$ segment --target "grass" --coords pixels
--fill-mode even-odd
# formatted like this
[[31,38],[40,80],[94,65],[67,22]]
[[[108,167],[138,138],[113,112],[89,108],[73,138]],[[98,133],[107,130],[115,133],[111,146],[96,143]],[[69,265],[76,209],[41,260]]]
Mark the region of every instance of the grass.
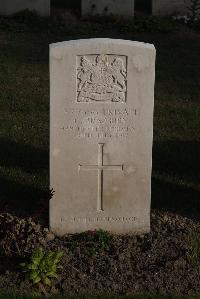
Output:
[[[200,297],[200,296],[187,296],[167,295],[157,295],[153,294],[152,295],[148,295],[128,296],[115,296],[117,295],[111,296],[105,296],[107,295],[100,296],[84,295],[64,296],[53,296],[49,298],[56,299],[199,299]],[[44,297],[33,296],[29,295],[23,295],[11,294],[13,293],[8,294],[2,293],[2,296],[0,293],[0,299],[34,299],[39,298],[37,299],[44,298]]]
[[[199,56],[200,46],[200,35],[184,27],[180,30],[175,30],[167,34],[155,33],[136,33],[129,30],[112,29],[108,23],[101,24],[93,20],[92,23],[76,20],[73,26],[67,29],[50,31],[48,25],[41,30],[31,31],[16,23],[11,29],[9,22],[4,21],[0,27],[0,157],[0,174],[1,196],[0,211],[7,211],[20,216],[31,216],[37,212],[43,220],[44,216],[39,214],[48,190],[49,174],[48,156],[49,148],[49,80],[48,57],[48,45],[52,42],[81,38],[96,37],[106,37],[130,39],[154,43],[157,50],[155,100],[153,160],[152,195],[152,208],[171,210],[194,218],[199,210],[200,180],[200,173],[199,169],[200,161],[200,137],[199,133],[200,121],[200,82],[199,78],[200,60]],[[46,216],[48,213],[48,208],[46,208]]]

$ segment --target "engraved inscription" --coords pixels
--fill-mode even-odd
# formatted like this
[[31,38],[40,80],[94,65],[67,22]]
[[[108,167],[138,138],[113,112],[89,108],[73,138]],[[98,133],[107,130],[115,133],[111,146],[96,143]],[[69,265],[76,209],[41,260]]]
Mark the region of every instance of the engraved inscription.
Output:
[[99,143],[98,145],[99,149],[98,154],[98,165],[79,165],[79,172],[81,169],[87,171],[93,170],[97,170],[98,172],[98,188],[97,205],[97,211],[103,211],[103,171],[106,170],[112,170],[123,171],[123,165],[104,165],[103,160],[103,150],[104,144]]
[[67,114],[66,123],[60,129],[70,134],[76,138],[83,139],[97,139],[101,140],[113,138],[120,139],[125,139],[134,134],[136,128],[137,122],[138,111],[135,109],[120,108],[116,109],[97,109],[93,108],[92,110],[88,109],[65,109],[65,113]]
[[137,220],[137,218],[133,216],[129,216],[123,217],[125,216],[113,217],[115,216],[111,217],[74,217],[72,216],[68,218],[61,218],[60,221],[63,222],[69,222],[88,223],[92,222],[96,223],[103,222],[121,222],[125,223],[138,221]]
[[100,102],[126,102],[127,78],[127,56],[107,55],[86,55],[84,56],[77,56],[77,102],[93,102],[91,101]]

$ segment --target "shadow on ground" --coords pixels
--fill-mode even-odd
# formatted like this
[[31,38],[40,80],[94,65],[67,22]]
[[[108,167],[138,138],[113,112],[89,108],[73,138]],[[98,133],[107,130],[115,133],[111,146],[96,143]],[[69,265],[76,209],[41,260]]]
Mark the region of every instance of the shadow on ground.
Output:
[[165,173],[170,175],[174,175],[183,177],[187,180],[188,179],[193,182],[199,182],[200,176],[200,142],[196,141],[197,140],[191,141],[172,141],[169,140],[161,142],[157,141],[154,142],[153,151],[153,166],[154,170]]
[[[39,182],[38,177],[42,177],[40,173],[48,173],[49,163],[48,151],[42,149],[36,148],[26,144],[21,144],[3,137],[0,141],[1,146],[0,149],[0,165],[4,170],[2,174],[0,172],[0,184],[1,188],[0,197],[0,212],[8,212],[17,216],[26,217],[38,217],[44,212],[48,214],[49,191],[44,187],[46,182]],[[18,177],[20,173],[21,177]],[[5,178],[5,173],[7,174]]]
[[44,169],[48,170],[48,151],[40,148],[35,148],[28,144],[21,144],[6,138],[1,138],[0,141],[1,146],[0,147],[0,166],[13,168],[18,167],[22,170],[28,173],[37,173]]
[[158,209],[160,210],[174,212],[183,216],[185,216],[196,220],[200,220],[200,192],[191,188],[188,188],[161,180],[152,178],[152,208]]
[[155,142],[153,150],[153,168],[152,191],[152,207],[164,210],[172,211],[196,219],[200,219],[200,190],[199,186],[200,178],[200,142],[194,141],[164,141],[162,142]]

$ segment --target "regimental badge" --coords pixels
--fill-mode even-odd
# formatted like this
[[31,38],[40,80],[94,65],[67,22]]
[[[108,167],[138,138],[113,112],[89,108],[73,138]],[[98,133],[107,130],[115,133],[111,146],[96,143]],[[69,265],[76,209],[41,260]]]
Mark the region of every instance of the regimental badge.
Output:
[[127,65],[126,56],[106,55],[86,55],[79,57],[79,61],[77,69],[77,102],[126,102],[127,78]]

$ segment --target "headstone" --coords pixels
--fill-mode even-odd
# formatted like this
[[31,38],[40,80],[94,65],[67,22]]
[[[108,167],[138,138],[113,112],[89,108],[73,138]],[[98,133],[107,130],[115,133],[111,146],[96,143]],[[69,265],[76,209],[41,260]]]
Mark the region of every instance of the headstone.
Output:
[[53,232],[58,235],[100,229],[122,234],[129,233],[144,233],[150,230],[151,169],[152,159],[153,115],[155,64],[155,50],[154,45],[131,41],[107,39],[91,39],[57,43],[50,46],[50,83],[51,87],[50,144],[50,184],[55,192],[50,204],[50,226]]
[[106,15],[106,16],[113,15],[118,15],[126,17],[129,16],[133,16],[134,14],[134,0],[82,0],[82,15],[84,16],[101,15],[99,16]]
[[155,15],[174,15],[176,14],[185,15],[189,12],[188,11],[187,7],[190,1],[191,0],[152,0],[152,14]]
[[33,10],[34,10],[39,14],[42,16],[49,16],[50,14],[50,0],[6,0],[4,1],[0,1],[0,14],[3,15],[10,15],[26,9]]

